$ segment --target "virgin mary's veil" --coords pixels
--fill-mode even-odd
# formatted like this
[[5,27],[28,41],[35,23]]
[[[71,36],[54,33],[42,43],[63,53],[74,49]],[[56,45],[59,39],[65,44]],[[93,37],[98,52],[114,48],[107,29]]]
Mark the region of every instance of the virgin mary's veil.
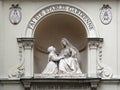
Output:
[[66,42],[66,46],[67,46],[75,50],[76,52],[76,57],[79,62],[80,60],[80,55],[79,50],[70,43],[66,38],[62,38],[61,43],[62,45],[62,41],[65,41]]

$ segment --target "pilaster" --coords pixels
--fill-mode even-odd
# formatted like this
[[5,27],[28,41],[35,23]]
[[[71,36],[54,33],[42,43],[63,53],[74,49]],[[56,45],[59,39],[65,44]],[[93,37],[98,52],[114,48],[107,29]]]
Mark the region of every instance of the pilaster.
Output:
[[22,59],[23,59],[25,68],[25,72],[24,76],[27,77],[32,77],[33,75],[33,48],[34,38],[17,38],[18,43],[22,46],[18,47],[23,49],[23,51],[24,55]]
[[97,66],[98,52],[97,54],[98,50],[98,49],[100,42],[103,42],[103,39],[101,38],[88,38],[88,77],[97,77]]

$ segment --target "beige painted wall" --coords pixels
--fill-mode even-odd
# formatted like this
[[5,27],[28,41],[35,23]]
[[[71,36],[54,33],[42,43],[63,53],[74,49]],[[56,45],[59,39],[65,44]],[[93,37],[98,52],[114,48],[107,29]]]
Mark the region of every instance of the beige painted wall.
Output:
[[[4,43],[3,44],[1,47],[3,49],[1,53],[4,54],[1,56],[5,59],[3,60],[4,66],[4,74],[7,75],[7,73],[10,67],[14,66],[19,60],[18,49],[18,45],[16,39],[16,37],[21,37],[26,29],[28,23],[34,14],[43,7],[47,6],[49,4],[59,3],[63,3],[64,1],[46,1],[48,0],[42,1],[37,1],[37,0],[33,2],[34,1],[14,1],[10,0],[12,1],[3,1],[3,19],[2,25],[4,29],[5,30],[1,30],[2,35],[1,38],[2,40],[0,41]],[[94,23],[95,27],[96,25],[96,30],[98,30],[101,38],[104,38],[103,51],[103,62],[105,63],[113,69],[113,73],[116,74],[117,74],[118,68],[116,64],[117,64],[117,32],[117,16],[118,18],[117,11],[117,2],[115,1],[108,1],[110,2],[104,1],[105,2],[98,1],[79,1],[77,0],[75,1],[70,0],[66,1],[65,2],[65,3],[72,4],[80,8],[85,11]],[[9,9],[12,3],[19,3],[22,9],[22,18],[21,22],[17,25],[12,25],[9,21]],[[106,4],[106,3],[110,5],[112,8],[112,12],[113,16],[112,21],[109,25],[103,25],[100,20],[99,17],[100,9],[104,3]],[[113,57],[108,57],[111,56]],[[110,63],[109,61],[110,59]]]
[[0,84],[0,90],[24,90],[22,83],[21,85],[19,81],[19,83],[17,82],[10,83],[8,82],[6,83],[4,83]]
[[1,61],[0,66],[3,68],[1,69],[0,70],[0,76],[4,71],[4,64],[3,66],[4,62],[3,63],[4,59],[4,34],[3,25],[2,25],[4,21],[3,20],[3,6],[2,8],[3,5],[1,0],[0,2],[0,14],[1,12],[0,18],[1,22],[0,23],[1,27],[0,25],[0,43],[1,41],[0,48],[0,52],[1,50],[0,55],[0,63]]
[[115,36],[119,37],[117,39],[117,56],[118,68],[118,73],[120,77],[120,24],[119,26],[120,22],[120,1],[118,1],[118,5],[117,14],[117,21],[115,22],[119,23],[117,25],[117,35]]
[[[16,65],[19,61],[18,46],[16,38],[19,37],[21,37],[26,29],[28,23],[32,17],[38,11],[43,7],[44,7],[50,4],[59,3],[66,3],[71,4],[80,8],[86,12],[89,17],[91,17],[91,19],[96,27],[96,31],[97,29],[101,38],[104,38],[103,49],[103,62],[112,68],[114,76],[120,76],[120,34],[120,24],[119,26],[120,20],[120,1],[110,0],[101,1],[89,0],[63,0],[59,1],[55,0],[32,0],[34,1],[26,0],[13,0],[15,1],[9,0],[3,0],[5,1],[0,1],[0,42],[1,42],[0,47],[0,74],[1,78],[3,77],[7,77],[8,72],[12,66]],[[12,25],[9,21],[9,9],[12,3],[18,3],[22,9],[22,18],[21,22],[17,25]],[[112,22],[108,25],[103,25],[100,20],[99,18],[100,8],[101,8],[103,4],[109,4],[112,8]],[[107,90],[109,86],[110,85],[101,85],[100,89],[98,90]],[[112,87],[111,85],[111,89],[109,90],[117,90],[117,86],[116,84]],[[9,90],[9,86],[5,86],[6,89],[1,89],[1,87],[0,86],[0,90],[7,90],[7,87]],[[17,88],[19,88],[18,86]],[[21,88],[20,90],[22,90]]]

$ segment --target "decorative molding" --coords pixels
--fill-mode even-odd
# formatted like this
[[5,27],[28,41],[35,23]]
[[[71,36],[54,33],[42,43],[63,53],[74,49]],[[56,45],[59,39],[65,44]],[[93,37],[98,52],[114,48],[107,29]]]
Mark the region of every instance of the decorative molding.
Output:
[[22,43],[18,41],[19,51],[19,64],[18,64],[11,69],[13,70],[10,70],[10,72],[8,76],[10,78],[19,78],[23,76],[24,74],[25,67],[24,66],[24,59],[22,59],[23,55],[23,48]]
[[22,43],[22,45],[25,50],[28,49],[32,49],[33,47],[34,38],[17,38],[18,43]]
[[31,37],[32,36],[33,38],[35,27],[36,29],[36,24],[37,26],[40,21],[41,20],[47,15],[53,14],[56,13],[64,13],[76,16],[76,18],[77,18],[82,21],[85,25],[87,29],[87,32],[91,32],[92,37],[93,35],[93,33],[96,32],[94,27],[93,23],[86,13],[80,9],[68,4],[55,4],[48,6],[42,9],[38,12],[37,11],[37,15],[36,13],[29,22],[27,28],[27,32],[25,33],[27,37]]
[[91,49],[96,49],[98,53],[97,52],[98,56],[97,54],[98,57],[97,62],[97,76],[100,78],[112,78],[113,74],[111,68],[103,63],[102,60],[102,48],[103,38],[88,38],[88,44],[90,49],[93,50]]
[[91,37],[93,38],[88,38],[88,77],[97,77],[97,65],[96,67],[97,62],[97,58],[98,54],[97,54],[99,43],[99,41],[103,41],[103,39],[101,38],[95,38]]
[[97,61],[97,73],[98,77],[103,78],[108,78],[106,79],[111,78],[112,78],[113,74],[112,69],[107,65],[102,62],[102,43],[100,43],[99,46],[99,59]]
[[27,38],[23,37],[21,38],[17,38],[18,43],[21,43],[22,45],[24,56],[23,58],[24,62],[25,69],[24,76],[27,77],[32,77],[33,75],[33,50],[34,38],[30,38],[26,37]]
[[90,49],[92,49],[96,48],[94,49],[98,48],[99,44],[99,42],[103,42],[103,39],[101,38],[88,38],[88,44]]
[[8,76],[10,78],[19,78],[23,76],[24,76],[24,64],[23,63],[25,62],[21,61],[20,62],[20,63],[12,68],[9,73]]
[[112,78],[113,74],[112,69],[107,65],[102,62],[102,43],[103,42],[99,43],[99,49],[98,47],[99,51],[98,53],[99,55],[98,59],[99,58],[97,61],[97,73],[98,77],[103,78],[108,78],[106,79],[111,78]]
[[40,78],[29,78],[31,79],[25,78],[21,78],[21,82],[22,82],[25,89],[26,90],[39,90],[43,89],[48,90],[54,90],[52,89],[58,90],[62,90],[66,89],[66,90],[70,88],[76,90],[80,89],[81,90],[81,89],[84,90],[97,90],[98,84],[100,83],[101,79],[99,78],[76,78],[78,79],[74,78],[61,78],[63,79],[59,78],[44,78],[46,79]]
[[103,4],[102,9],[101,7],[100,18],[101,22],[105,25],[107,25],[111,22],[112,18],[112,16],[111,7],[107,4],[108,5]]
[[97,90],[98,82],[91,82],[91,90]]
[[33,63],[33,57],[32,59],[33,55],[33,51],[32,53],[33,50],[34,38],[27,38],[21,37],[23,38],[17,38],[18,43],[21,43],[22,45],[24,56],[23,58],[24,62],[25,69],[24,76],[31,76],[33,71],[33,65],[32,67]]
[[91,49],[95,49],[93,48],[97,49],[98,53],[97,66],[97,73],[98,77],[103,78],[112,78],[113,73],[112,72],[111,68],[104,64],[103,65],[102,58],[102,48],[103,38],[88,38],[89,44]]
[[12,4],[10,8],[9,19],[12,24],[15,25],[19,24],[20,20],[21,22],[22,15],[21,11],[21,7],[19,7],[19,4],[14,5],[16,4]]
[[0,84],[21,84],[21,83],[20,79],[16,78],[17,79],[13,79],[3,78],[1,79],[0,80]]
[[19,49],[19,64],[18,64],[11,69],[8,76],[10,78],[20,78],[24,76],[25,72],[25,61],[24,56],[25,52],[24,54],[25,51],[23,50],[31,50],[33,46],[33,44],[34,38],[17,38]]
[[65,12],[73,14],[82,19],[83,21],[87,26],[88,30],[93,30],[94,27],[92,21],[90,19],[84,12],[77,8],[73,6],[64,4],[56,4],[54,5],[49,6],[45,8],[44,8],[37,13],[31,20],[28,25],[28,29],[34,30],[36,23],[39,22],[40,19],[45,16],[51,13],[56,12],[60,12],[65,11]]
[[25,89],[26,90],[30,90],[31,84],[31,82],[27,81],[23,81],[25,82],[22,82]]

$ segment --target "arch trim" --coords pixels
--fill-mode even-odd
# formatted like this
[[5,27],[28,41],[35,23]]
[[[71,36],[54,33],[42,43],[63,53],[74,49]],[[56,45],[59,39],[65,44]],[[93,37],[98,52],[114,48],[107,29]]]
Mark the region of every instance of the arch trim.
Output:
[[78,8],[75,7],[75,6],[67,4],[52,4],[54,5],[50,5],[44,8],[39,11],[32,17],[27,26],[27,29],[26,29],[24,37],[32,37],[32,38],[34,37],[34,33],[37,26],[40,20],[44,18],[45,16],[55,12],[64,12],[69,13],[76,16],[81,20],[79,21],[83,21],[82,22],[86,28],[87,33],[88,37],[99,37],[96,31],[93,23],[86,13],[82,10]]

